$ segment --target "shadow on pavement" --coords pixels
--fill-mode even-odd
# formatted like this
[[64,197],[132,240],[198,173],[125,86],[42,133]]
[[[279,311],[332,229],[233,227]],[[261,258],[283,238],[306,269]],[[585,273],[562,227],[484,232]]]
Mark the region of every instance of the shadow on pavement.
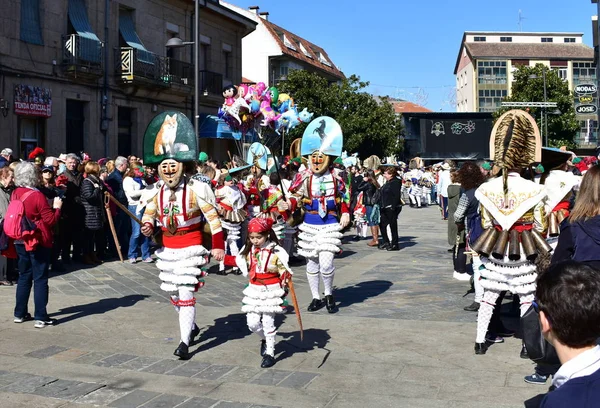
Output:
[[356,254],[356,252],[351,250],[343,250],[341,254],[337,255],[336,253],[335,258],[339,259],[343,259]]
[[378,296],[388,290],[393,284],[392,282],[384,280],[375,280],[369,281],[361,282],[352,286],[340,288],[335,290],[334,293],[335,298],[338,303],[338,307],[342,308],[350,306],[356,303],[360,303],[369,298]]
[[398,245],[400,250],[414,246],[418,243],[413,240],[417,237],[411,236],[400,236],[398,240]]
[[284,340],[280,341],[276,344],[275,351],[277,361],[281,361],[292,356],[297,353],[305,353],[315,349],[323,349],[327,352],[323,360],[319,366],[320,367],[324,364],[329,356],[331,351],[325,348],[331,338],[327,330],[317,329],[310,329],[304,330],[304,341],[300,340],[300,331],[288,332],[277,332],[278,336],[281,336]]
[[58,323],[62,324],[79,318],[97,314],[103,314],[112,310],[123,307],[129,307],[135,305],[137,302],[149,297],[148,295],[137,295],[129,295],[119,298],[112,298],[102,299],[96,302],[73,306],[61,309],[57,312],[50,314],[50,317],[56,318],[62,315],[70,314],[70,316],[58,319]]
[[[210,340],[206,343],[202,344],[196,349],[191,352],[192,356],[200,352],[205,351],[218,346],[230,340],[241,339],[251,334],[251,333],[246,324],[246,313],[238,313],[219,318],[214,320],[214,324],[210,326],[202,328],[200,336],[191,344],[194,345]],[[280,323],[276,321],[278,326]]]

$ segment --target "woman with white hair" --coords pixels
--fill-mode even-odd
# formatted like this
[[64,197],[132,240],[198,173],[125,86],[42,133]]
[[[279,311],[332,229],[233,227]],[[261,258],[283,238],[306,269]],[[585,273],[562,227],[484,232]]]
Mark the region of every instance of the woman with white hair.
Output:
[[16,303],[14,311],[14,323],[20,323],[33,319],[28,312],[28,303],[32,285],[34,290],[35,322],[34,327],[41,328],[55,324],[55,320],[49,317],[46,309],[48,301],[48,274],[52,245],[52,227],[59,220],[62,204],[62,199],[55,197],[51,208],[43,193],[37,189],[41,179],[38,167],[30,162],[21,162],[16,167],[14,175],[15,190],[12,194],[11,201],[22,200],[24,209],[24,217],[36,224],[35,243],[30,240],[19,240],[15,241],[19,274],[16,293]]

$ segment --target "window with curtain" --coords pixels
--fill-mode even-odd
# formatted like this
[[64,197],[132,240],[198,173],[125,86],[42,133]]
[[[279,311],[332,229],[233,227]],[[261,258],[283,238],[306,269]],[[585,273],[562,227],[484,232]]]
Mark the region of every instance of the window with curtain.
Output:
[[21,0],[21,11],[20,15],[21,19],[20,24],[20,39],[25,42],[38,45],[43,45],[40,15],[40,0]]

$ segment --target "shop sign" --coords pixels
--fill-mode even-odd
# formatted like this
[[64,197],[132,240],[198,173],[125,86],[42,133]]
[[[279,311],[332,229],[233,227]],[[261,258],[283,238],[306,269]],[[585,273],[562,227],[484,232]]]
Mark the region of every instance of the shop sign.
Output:
[[586,104],[584,105],[580,105],[575,107],[577,115],[578,114],[592,114],[596,113],[598,109],[596,105]]
[[51,89],[48,88],[36,87],[28,85],[19,84],[15,86],[14,103],[14,113],[20,115],[44,117],[47,118],[51,116],[52,112],[52,100]]

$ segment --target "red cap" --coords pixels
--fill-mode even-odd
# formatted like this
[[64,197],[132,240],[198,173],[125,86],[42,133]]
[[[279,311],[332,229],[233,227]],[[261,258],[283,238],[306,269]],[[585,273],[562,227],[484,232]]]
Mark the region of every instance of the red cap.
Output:
[[274,221],[270,218],[254,218],[249,222],[248,229],[248,233],[263,233],[268,231],[272,228]]

